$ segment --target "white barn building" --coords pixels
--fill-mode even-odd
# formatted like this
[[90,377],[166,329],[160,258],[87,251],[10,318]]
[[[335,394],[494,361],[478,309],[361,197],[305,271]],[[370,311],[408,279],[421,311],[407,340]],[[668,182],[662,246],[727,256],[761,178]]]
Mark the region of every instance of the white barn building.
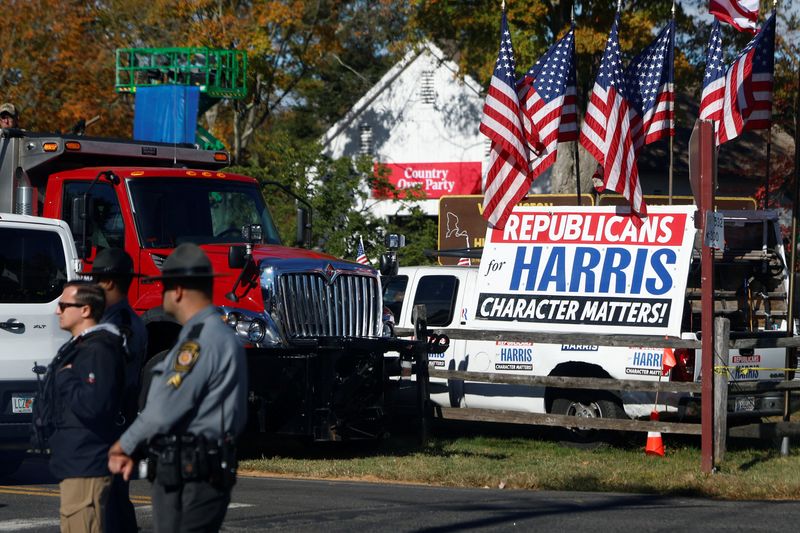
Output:
[[[489,141],[479,130],[485,92],[471,76],[459,77],[457,64],[447,59],[438,47],[428,42],[416,50],[411,51],[385,74],[353,107],[347,115],[326,132],[322,139],[325,154],[333,158],[352,157],[362,154],[371,154],[376,164],[384,166],[391,172],[389,180],[398,188],[420,186],[429,198],[419,203],[425,213],[432,216],[438,215],[438,197],[447,194],[480,194],[488,163]],[[368,206],[376,216],[385,217],[404,214],[407,210],[404,201],[380,200],[373,193]],[[535,185],[545,185],[546,179],[539,179]]]

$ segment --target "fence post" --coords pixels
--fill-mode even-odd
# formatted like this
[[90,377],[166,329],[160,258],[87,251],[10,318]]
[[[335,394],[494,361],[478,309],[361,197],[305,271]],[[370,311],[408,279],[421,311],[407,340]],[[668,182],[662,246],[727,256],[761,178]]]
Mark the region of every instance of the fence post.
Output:
[[417,396],[417,403],[420,419],[420,437],[423,445],[427,442],[429,429],[430,408],[429,385],[429,375],[427,345],[428,340],[427,319],[426,305],[419,304],[414,306],[412,313],[412,319],[414,326],[414,334],[417,341],[417,347],[415,351]]
[[[728,377],[727,368],[720,372],[714,372],[713,379],[714,408],[713,413],[714,424],[713,449],[713,462],[715,469],[723,461],[726,450],[727,423]],[[728,366],[729,356],[730,319],[716,316],[714,323],[714,357],[715,365]]]

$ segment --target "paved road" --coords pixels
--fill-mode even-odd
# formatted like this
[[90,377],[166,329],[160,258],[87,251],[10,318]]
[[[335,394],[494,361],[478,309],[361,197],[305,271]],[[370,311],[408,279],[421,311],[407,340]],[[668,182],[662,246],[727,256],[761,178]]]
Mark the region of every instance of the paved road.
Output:
[[[245,531],[338,532],[367,531],[388,532],[411,531],[423,532],[515,530],[522,531],[570,531],[591,532],[632,531],[638,533],[700,531],[741,531],[756,532],[795,531],[800,518],[800,502],[720,502],[703,499],[622,494],[514,491],[494,489],[459,489],[419,486],[265,478],[241,478],[237,484],[223,530],[233,532]],[[53,533],[58,531],[58,488],[47,473],[46,465],[40,461],[29,461],[11,478],[0,480],[0,531],[39,531]],[[151,509],[147,482],[134,482],[132,492],[142,530],[150,531]]]

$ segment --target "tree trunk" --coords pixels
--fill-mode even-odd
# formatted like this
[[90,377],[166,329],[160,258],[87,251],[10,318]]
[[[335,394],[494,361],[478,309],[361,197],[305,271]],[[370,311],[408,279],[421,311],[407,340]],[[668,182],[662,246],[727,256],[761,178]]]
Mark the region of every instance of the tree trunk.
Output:
[[[574,156],[577,142],[567,142],[558,144],[558,152],[557,159],[552,168],[551,181],[551,187],[552,193],[559,194],[577,193],[577,189],[575,173]],[[596,167],[596,161],[583,147],[579,148],[580,160],[579,162],[581,173],[580,189],[582,194],[590,193],[592,189],[591,177]]]

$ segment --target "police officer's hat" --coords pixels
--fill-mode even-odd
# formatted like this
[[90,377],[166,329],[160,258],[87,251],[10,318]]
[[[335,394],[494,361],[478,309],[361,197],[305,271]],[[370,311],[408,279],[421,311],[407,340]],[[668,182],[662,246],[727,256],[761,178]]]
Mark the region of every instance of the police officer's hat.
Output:
[[115,276],[133,276],[137,275],[134,271],[133,262],[129,254],[122,249],[118,248],[106,248],[98,253],[93,263],[91,273],[92,277]]
[[200,247],[192,243],[185,243],[178,246],[167,258],[163,264],[161,275],[144,278],[144,282],[150,282],[174,279],[197,278],[208,278],[224,275],[214,273],[211,263],[207,256]]

